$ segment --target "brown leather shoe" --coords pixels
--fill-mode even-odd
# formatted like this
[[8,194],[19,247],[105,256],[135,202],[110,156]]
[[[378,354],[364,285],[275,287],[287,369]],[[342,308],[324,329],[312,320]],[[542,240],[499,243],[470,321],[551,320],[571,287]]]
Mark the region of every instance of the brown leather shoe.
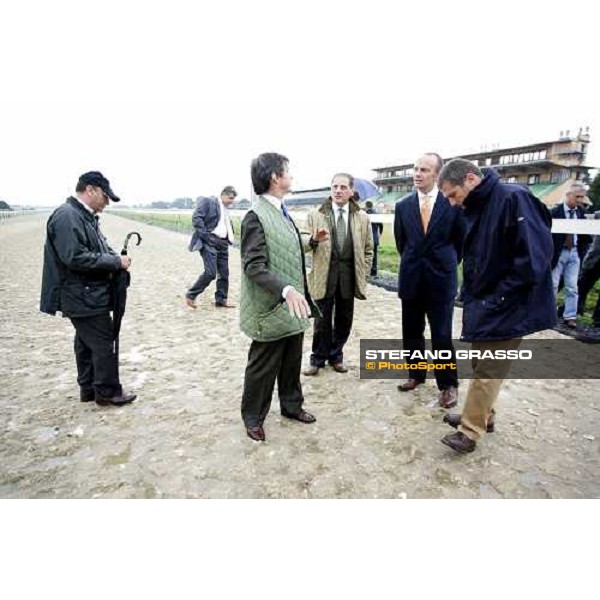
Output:
[[416,379],[409,378],[407,381],[397,386],[399,391],[405,392],[414,390],[417,386],[422,385],[424,382],[416,380]]
[[[453,413],[446,413],[443,418],[443,422],[447,424],[456,429],[457,429],[461,422],[461,414]],[[495,431],[494,420],[488,421],[486,429],[487,433],[492,433]]]
[[101,406],[105,406],[109,405],[120,406],[131,403],[136,399],[137,395],[132,393],[123,393],[122,395],[113,397],[107,397],[96,394],[95,399],[96,403]]
[[566,319],[565,322],[566,326],[572,329],[576,329],[577,327],[577,323],[576,319]]
[[310,365],[302,371],[305,376],[314,376],[318,374],[319,368],[318,366]]
[[441,407],[447,409],[451,408],[457,405],[458,391],[456,387],[450,387],[441,391],[438,402]]
[[455,433],[446,435],[441,441],[441,442],[459,453],[469,453],[474,451],[476,447],[476,442],[467,437],[466,435],[459,431]]
[[251,427],[247,427],[246,430],[248,437],[255,441],[265,441],[266,437],[262,426],[255,426]]
[[334,371],[338,372],[339,373],[347,373],[349,369],[345,366],[343,362],[338,362],[340,363],[334,363],[331,365]]
[[286,418],[299,421],[303,423],[308,424],[312,423],[316,421],[316,417],[310,413],[302,409],[299,413],[294,415],[292,414],[281,412],[282,416]]
[[194,301],[194,300],[188,297],[186,297],[185,300],[186,306],[194,310],[198,309],[197,308],[197,306]]
[[233,304],[231,304],[227,301],[223,301],[225,302],[214,302],[213,305],[218,308],[235,308],[237,307]]

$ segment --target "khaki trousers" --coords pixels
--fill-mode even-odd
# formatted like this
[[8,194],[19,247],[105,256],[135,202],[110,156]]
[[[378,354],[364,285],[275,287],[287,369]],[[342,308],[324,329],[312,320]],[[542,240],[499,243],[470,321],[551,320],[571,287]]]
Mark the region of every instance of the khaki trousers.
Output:
[[[473,379],[470,383],[464,408],[462,414],[459,430],[474,442],[485,434],[488,421],[493,421],[495,412],[494,407],[502,383],[508,374],[513,360],[497,360],[472,358]],[[472,350],[484,351],[489,350],[517,350],[523,338],[515,338],[509,340],[497,341],[473,342]]]

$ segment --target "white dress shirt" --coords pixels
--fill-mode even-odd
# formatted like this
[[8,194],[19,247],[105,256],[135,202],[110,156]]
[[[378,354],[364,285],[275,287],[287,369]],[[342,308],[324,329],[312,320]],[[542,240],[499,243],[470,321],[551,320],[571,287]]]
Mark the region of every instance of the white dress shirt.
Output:
[[282,210],[282,200],[274,196],[266,194],[263,194],[262,197],[266,199],[271,204],[280,211]]
[[227,239],[232,245],[234,240],[233,232],[231,222],[228,213],[228,209],[222,202],[221,198],[218,199],[220,210],[220,218],[218,223],[212,233],[217,236],[223,239]]
[[349,204],[340,205],[336,204],[335,199],[332,202],[332,207],[334,214],[334,221],[336,224],[339,217],[339,210],[342,209],[344,221],[346,229],[346,232],[348,232],[349,218]]

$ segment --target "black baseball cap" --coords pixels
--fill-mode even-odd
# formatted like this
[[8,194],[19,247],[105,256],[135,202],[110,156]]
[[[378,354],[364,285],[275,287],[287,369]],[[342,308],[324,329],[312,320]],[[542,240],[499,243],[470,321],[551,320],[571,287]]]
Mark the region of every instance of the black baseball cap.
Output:
[[95,171],[87,172],[80,176],[78,183],[78,187],[83,187],[87,185],[98,187],[105,193],[108,198],[114,202],[119,202],[120,198],[114,193],[110,187],[109,180],[104,177],[101,172]]

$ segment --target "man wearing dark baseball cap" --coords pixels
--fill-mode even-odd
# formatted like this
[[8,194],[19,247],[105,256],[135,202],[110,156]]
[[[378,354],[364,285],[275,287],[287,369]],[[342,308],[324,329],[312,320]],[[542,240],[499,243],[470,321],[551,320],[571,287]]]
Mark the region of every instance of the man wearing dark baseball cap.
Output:
[[118,356],[115,350],[115,339],[112,317],[111,289],[114,276],[121,269],[129,269],[132,260],[127,256],[120,256],[111,249],[98,227],[98,216],[111,200],[116,202],[121,199],[112,191],[108,180],[98,171],[91,171],[81,175],[76,186],[76,195],[68,198],[48,219],[44,256],[40,310],[53,316],[58,311],[70,319],[75,329],[75,353],[81,402],[95,401],[98,405],[122,405],[132,402],[137,397],[133,394],[124,392],[119,381]]
[[80,176],[77,186],[77,191],[84,191],[88,185],[99,189],[107,196],[109,200],[116,202],[120,202],[120,198],[114,193],[110,187],[109,181],[98,171],[90,171]]

